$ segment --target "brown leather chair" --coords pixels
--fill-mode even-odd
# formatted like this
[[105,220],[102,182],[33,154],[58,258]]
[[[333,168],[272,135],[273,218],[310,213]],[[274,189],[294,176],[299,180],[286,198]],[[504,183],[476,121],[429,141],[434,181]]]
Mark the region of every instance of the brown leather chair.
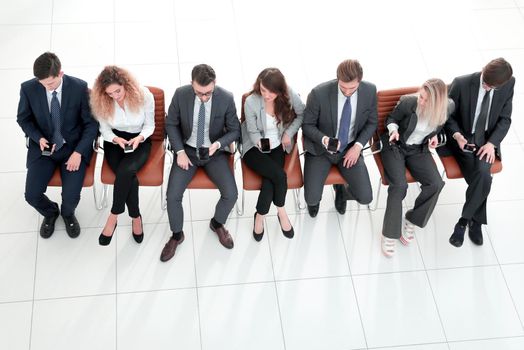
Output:
[[[300,199],[300,190],[303,186],[303,177],[300,162],[296,135],[295,138],[295,144],[291,152],[291,153],[285,155],[285,160],[284,169],[286,173],[288,189],[292,189],[294,194],[295,202],[297,210],[305,209],[305,205],[302,205]],[[242,216],[244,212],[245,195],[244,191],[255,190],[260,190],[262,182],[262,177],[255,172],[244,163],[241,160],[241,166],[243,182],[242,195],[242,204],[240,210],[237,205],[237,213]],[[241,119],[241,123],[245,121],[244,105],[246,99],[249,95],[249,93],[245,93],[242,97]]]
[[[419,87],[407,87],[403,88],[399,88],[379,91],[377,93],[377,107],[378,121],[377,130],[370,141],[370,144],[380,144],[380,136],[386,131],[385,122],[386,118],[393,110],[402,96],[405,95],[414,93],[418,91]],[[376,210],[380,196],[381,185],[388,185],[384,172],[384,168],[380,152],[373,152],[374,159],[380,174],[380,176],[375,203],[372,207],[371,203],[368,207],[372,210]],[[408,169],[406,169],[406,179],[408,183],[417,182],[410,173]]]
[[[443,156],[438,155],[443,165],[444,169],[442,173],[442,177],[446,176],[449,179],[454,179],[463,178],[463,175],[457,162],[453,155]],[[496,159],[490,170],[491,174],[495,174],[502,171],[502,164],[500,159]]]
[[[151,137],[152,145],[150,156],[145,164],[139,171],[137,175],[140,186],[161,186],[161,208],[166,209],[166,202],[165,191],[163,182],[164,174],[164,166],[167,142],[165,134],[165,103],[164,92],[162,89],[154,87],[147,87],[154,96],[155,104],[155,129]],[[108,189],[108,185],[114,184],[115,175],[104,157],[101,173],[101,180],[104,185],[102,204],[107,207]]]

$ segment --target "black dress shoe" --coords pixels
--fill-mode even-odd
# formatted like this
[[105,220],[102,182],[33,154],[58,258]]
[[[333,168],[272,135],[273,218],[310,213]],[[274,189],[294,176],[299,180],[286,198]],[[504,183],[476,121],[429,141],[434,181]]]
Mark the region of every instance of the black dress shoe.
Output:
[[458,222],[455,226],[453,234],[451,235],[449,239],[449,243],[456,247],[461,247],[463,243],[464,239],[465,229],[467,227],[460,225]]
[[307,205],[309,215],[313,218],[316,217],[319,211],[319,204],[315,205]]
[[59,212],[57,212],[56,215],[48,217],[44,217],[40,230],[40,235],[41,237],[46,239],[50,237],[54,232],[55,227],[55,223],[59,215]]
[[80,227],[79,223],[74,214],[70,216],[62,216],[65,224],[67,234],[68,234],[70,238],[75,238],[79,236],[80,232]]
[[137,234],[134,233],[132,229],[132,235],[135,241],[140,244],[143,240],[144,237],[143,222],[141,215],[139,215],[139,217],[141,221],[141,233]]
[[280,218],[277,213],[277,216],[279,223],[281,227],[282,232],[284,236],[290,239],[294,237],[294,230],[292,226],[291,229],[286,231],[286,230],[283,229],[281,223]]
[[264,228],[261,233],[256,233],[255,230],[255,224],[257,212],[255,212],[254,217],[253,235],[254,239],[258,242],[259,240],[260,242],[263,237],[264,233]]
[[333,185],[335,192],[335,207],[338,213],[342,214],[341,215],[345,214],[347,205],[347,203],[344,186],[342,185]]
[[483,245],[483,236],[481,226],[482,225],[472,220],[468,222],[468,234],[471,241],[476,245]]
[[116,222],[113,230],[111,234],[111,236],[106,236],[101,233],[99,237],[99,245],[104,246],[105,246],[109,245],[111,241],[117,226],[117,224]]

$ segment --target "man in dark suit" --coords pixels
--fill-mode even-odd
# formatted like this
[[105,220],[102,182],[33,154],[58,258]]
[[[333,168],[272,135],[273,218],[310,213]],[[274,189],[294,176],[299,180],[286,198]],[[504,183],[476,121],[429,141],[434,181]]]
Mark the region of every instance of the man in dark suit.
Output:
[[[55,54],[47,52],[35,59],[33,70],[35,78],[25,82],[21,86],[17,118],[18,123],[28,138],[27,173],[25,192],[26,201],[44,217],[39,234],[44,238],[48,238],[53,234],[56,220],[61,212],[67,232],[72,239],[80,235],[80,226],[74,214],[79,200],[86,169],[93,151],[93,143],[98,131],[98,124],[91,115],[88,97],[88,88],[86,82],[64,74],[61,70],[61,62]],[[62,203],[60,208],[44,194],[56,167],[60,168],[62,183]]]
[[170,225],[173,235],[166,244],[161,254],[160,261],[167,261],[174,256],[176,248],[184,239],[182,198],[187,187],[194,176],[198,167],[202,167],[219,190],[221,196],[216,206],[214,216],[210,222],[210,229],[216,233],[221,244],[228,249],[233,248],[233,239],[224,226],[225,222],[237,199],[238,193],[234,177],[229,164],[229,153],[225,150],[230,144],[238,140],[240,136],[240,126],[232,94],[215,85],[216,74],[211,66],[205,64],[201,64],[194,67],[192,71],[192,81],[190,85],[182,86],[176,90],[170,105],[166,122],[166,129],[172,149],[175,153],[176,163],[171,169],[167,191],[167,207]]
[[[472,242],[477,245],[483,245],[483,238],[481,226],[487,224],[486,207],[487,198],[490,191],[492,180],[490,169],[496,158],[500,158],[500,145],[507,133],[511,124],[512,102],[515,80],[511,65],[502,58],[491,60],[480,72],[455,78],[452,83],[449,94],[455,103],[456,108],[446,123],[445,128],[448,138],[447,148],[455,157],[460,167],[468,186],[466,193],[466,198],[461,217],[455,226],[454,231],[449,240],[452,245],[460,247],[463,243],[466,226],[468,226],[468,234]],[[444,148],[438,153],[445,154]]]
[[332,165],[336,164],[348,185],[335,185],[335,207],[340,214],[345,214],[347,199],[357,200],[360,204],[369,204],[372,199],[372,191],[368,172],[361,153],[363,147],[371,137],[377,126],[377,112],[376,87],[371,83],[362,80],[363,72],[360,63],[356,60],[344,60],[337,68],[337,79],[320,84],[312,90],[307,99],[303,125],[304,145],[306,150],[304,172],[304,183],[305,199],[308,206],[309,215],[313,218],[317,215],[325,181]]

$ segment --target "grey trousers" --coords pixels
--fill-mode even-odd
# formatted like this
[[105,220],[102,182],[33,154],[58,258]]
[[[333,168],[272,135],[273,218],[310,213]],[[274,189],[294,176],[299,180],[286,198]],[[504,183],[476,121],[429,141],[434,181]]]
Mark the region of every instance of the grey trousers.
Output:
[[193,165],[188,170],[184,170],[176,164],[176,153],[175,160],[170,172],[167,190],[167,208],[170,227],[173,232],[182,232],[184,216],[182,204],[183,195],[188,185],[194,176],[198,167],[203,167],[205,171],[220,192],[220,198],[216,205],[214,217],[218,223],[225,224],[228,216],[234,206],[238,196],[238,192],[235,180],[228,161],[229,153],[220,151],[216,153],[206,161],[201,161],[197,159],[195,149],[191,147],[186,146],[185,151]]
[[412,175],[421,185],[421,191],[415,201],[414,207],[406,213],[406,219],[415,225],[421,227],[425,227],[434,209],[441,191],[444,185],[435,163],[430,152],[424,147],[420,145],[414,146],[408,146],[386,145],[381,153],[384,169],[386,179],[389,183],[387,203],[384,219],[382,232],[385,237],[396,239],[400,238],[402,226],[402,200],[405,198],[408,186],[405,175],[406,168],[409,169]]
[[304,178],[304,194],[306,203],[311,206],[319,203],[321,199],[326,178],[332,165],[336,164],[340,171],[342,176],[348,184],[347,191],[350,200],[355,200],[361,204],[369,204],[372,200],[372,190],[367,167],[361,154],[356,164],[349,168],[343,167],[343,157],[344,153],[331,154],[328,153],[318,156],[313,155],[309,153],[305,153]]

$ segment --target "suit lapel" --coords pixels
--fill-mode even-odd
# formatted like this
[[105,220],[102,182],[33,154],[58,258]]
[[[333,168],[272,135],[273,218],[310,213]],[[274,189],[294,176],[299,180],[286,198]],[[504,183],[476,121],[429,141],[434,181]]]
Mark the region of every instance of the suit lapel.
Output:
[[187,137],[189,138],[192,132],[193,125],[193,121],[194,105],[196,96],[192,88],[190,89],[189,89],[187,93],[187,97],[182,100],[187,101],[187,102],[185,106],[184,105],[185,110],[185,114],[188,122],[187,121],[188,130]]
[[41,125],[45,127],[48,130],[52,131],[53,126],[52,125],[51,117],[50,112],[50,107],[47,98],[47,93],[45,88],[38,81],[36,87],[38,103],[40,106],[41,113],[36,114],[36,119],[43,119],[39,122],[43,123]]
[[69,78],[65,75],[63,75],[62,85],[62,89],[60,105],[60,115],[62,128],[65,122],[65,116],[70,99]]
[[329,97],[329,105],[331,109],[332,129],[332,135],[334,135],[334,137],[337,137],[336,132],[337,134],[338,122],[338,83],[339,82],[335,81],[330,90]]
[[210,135],[209,136],[211,140],[211,133],[213,129],[212,126],[214,121],[214,117],[217,113],[218,104],[220,100],[220,94],[216,87],[215,88],[215,92],[214,90],[213,95],[211,103],[210,120],[209,127],[209,131]]

